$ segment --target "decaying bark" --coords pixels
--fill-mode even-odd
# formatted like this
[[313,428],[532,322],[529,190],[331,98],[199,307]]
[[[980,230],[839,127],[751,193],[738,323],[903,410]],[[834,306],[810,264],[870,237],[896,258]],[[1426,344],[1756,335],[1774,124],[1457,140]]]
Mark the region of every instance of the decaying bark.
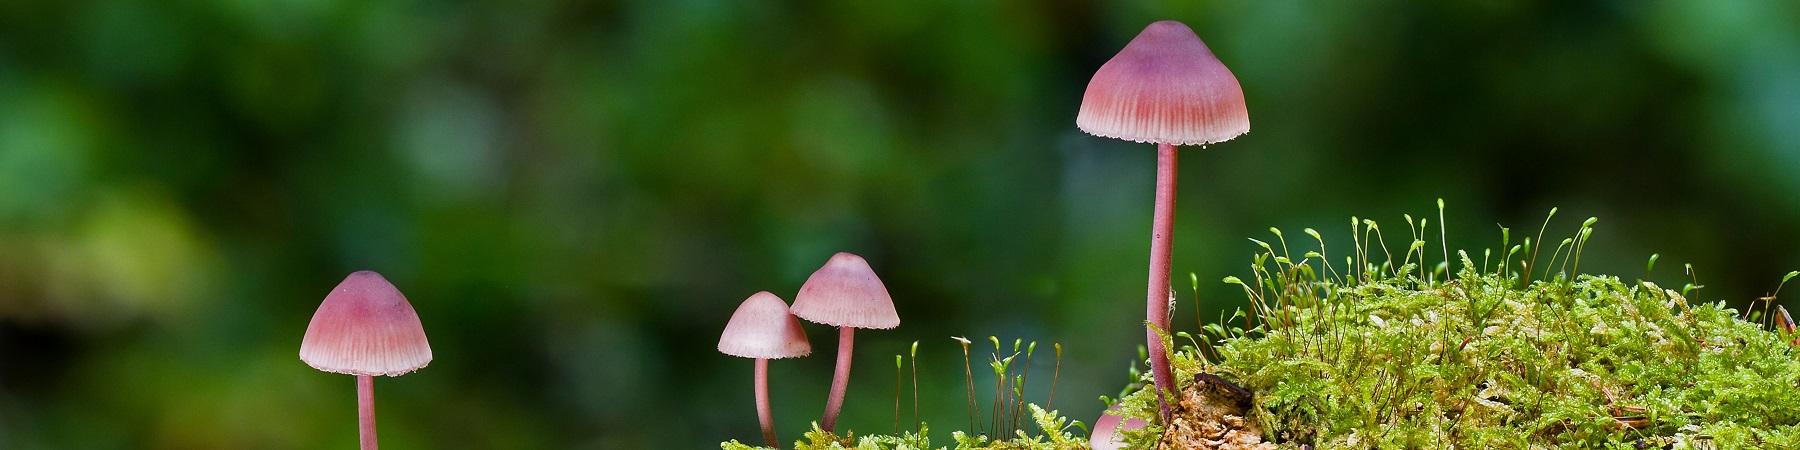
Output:
[[1252,402],[1251,393],[1217,376],[1203,373],[1196,376],[1194,382],[1183,389],[1174,407],[1173,417],[1159,446],[1159,450],[1211,449],[1229,450],[1275,450],[1277,446],[1262,440],[1263,430],[1252,420],[1246,418]]

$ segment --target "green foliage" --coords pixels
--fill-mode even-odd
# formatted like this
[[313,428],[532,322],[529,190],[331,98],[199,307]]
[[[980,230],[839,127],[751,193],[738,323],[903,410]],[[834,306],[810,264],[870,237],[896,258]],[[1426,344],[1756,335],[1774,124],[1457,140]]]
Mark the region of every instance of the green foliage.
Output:
[[[1282,448],[1602,448],[1673,445],[1677,448],[1800,448],[1800,403],[1791,400],[1800,383],[1800,360],[1788,337],[1748,320],[1723,302],[1695,303],[1686,298],[1700,283],[1681,293],[1644,280],[1629,282],[1613,276],[1572,275],[1595,221],[1589,218],[1542,266],[1528,243],[1523,251],[1507,251],[1498,264],[1478,263],[1459,251],[1455,276],[1441,276],[1450,264],[1423,250],[1425,226],[1417,226],[1406,254],[1388,253],[1374,221],[1352,222],[1358,245],[1348,267],[1328,265],[1323,246],[1298,262],[1285,257],[1286,249],[1261,243],[1249,280],[1227,276],[1226,283],[1243,287],[1253,312],[1202,326],[1207,341],[1178,349],[1170,359],[1183,383],[1202,372],[1219,374],[1256,393],[1252,416]],[[1120,400],[1122,415],[1150,420],[1157,416],[1154,393],[1140,389]],[[1124,434],[1130,448],[1152,448],[1161,430],[1154,426]]]
[[[1088,449],[1087,440],[1078,433],[1082,427],[1080,422],[1061,417],[1056,411],[1049,411],[1030,403],[1029,408],[1033,421],[1039,428],[1039,434],[1030,434],[1020,430],[1010,439],[996,440],[985,435],[971,435],[961,431],[952,432],[953,447],[934,447],[938,450],[1076,450]],[[794,444],[794,450],[932,450],[928,427],[921,423],[918,433],[908,432],[897,435],[840,436],[823,430],[815,423],[810,431]],[[733,440],[721,444],[721,450],[765,450],[769,447],[752,446]]]

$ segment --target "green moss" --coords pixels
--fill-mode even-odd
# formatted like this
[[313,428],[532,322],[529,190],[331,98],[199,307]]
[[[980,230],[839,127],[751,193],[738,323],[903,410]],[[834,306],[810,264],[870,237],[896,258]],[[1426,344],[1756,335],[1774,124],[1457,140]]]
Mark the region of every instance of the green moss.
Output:
[[[1604,275],[1575,275],[1595,221],[1591,218],[1547,254],[1534,247],[1544,233],[1515,244],[1505,228],[1499,251],[1485,250],[1479,264],[1465,252],[1431,254],[1426,220],[1407,219],[1412,238],[1404,252],[1390,252],[1376,222],[1352,219],[1353,246],[1333,265],[1318,231],[1305,230],[1318,244],[1295,258],[1279,229],[1274,244],[1251,239],[1260,248],[1247,279],[1227,277],[1224,282],[1244,288],[1249,307],[1192,332],[1178,330],[1165,337],[1178,380],[1185,384],[1201,372],[1219,375],[1255,393],[1251,416],[1281,448],[1355,449],[1368,448],[1800,448],[1800,402],[1789,399],[1800,387],[1800,358],[1791,335],[1762,323],[1773,298],[1759,299],[1746,315],[1722,302],[1690,302],[1701,288],[1697,279],[1678,290]],[[1031,404],[1030,413],[1040,432],[999,441],[954,431],[951,446],[933,447],[926,427],[916,434],[839,437],[816,428],[794,444],[796,450],[1030,449],[1067,450],[1088,448],[1077,423]],[[1119,400],[1120,415],[1155,421],[1157,406],[1146,371],[1132,370],[1134,380]],[[1130,449],[1153,449],[1162,430],[1155,426],[1122,432]],[[724,450],[760,449],[733,441],[722,444]]]
[[[957,450],[1082,450],[1088,448],[1086,440],[1074,432],[1080,426],[1078,421],[1072,421],[1058,415],[1056,411],[1045,411],[1036,404],[1028,405],[1034,422],[1039,429],[1039,433],[1034,435],[1019,430],[1012,439],[996,441],[984,435],[971,436],[960,431],[951,434]],[[929,435],[929,427],[921,425],[918,433],[908,432],[898,436],[890,435],[869,435],[860,437],[840,436],[821,430],[815,422],[812,429],[793,445],[796,450],[924,450],[953,448],[948,446],[932,447]],[[769,448],[747,445],[733,440],[721,444],[722,450],[755,450]]]
[[[1425,221],[1412,224],[1414,238],[1406,253],[1388,253],[1376,223],[1352,219],[1357,249],[1330,265],[1322,242],[1294,260],[1285,241],[1272,245],[1260,242],[1249,281],[1230,277],[1225,282],[1244,287],[1251,313],[1222,317],[1196,334],[1177,332],[1172,360],[1180,381],[1188,382],[1200,372],[1216,373],[1256,393],[1252,415],[1282,448],[1616,448],[1800,448],[1800,362],[1788,336],[1748,319],[1722,302],[1696,303],[1686,298],[1699,288],[1697,281],[1679,291],[1611,276],[1573,275],[1594,221],[1590,219],[1539,266],[1530,242],[1508,248],[1510,236],[1503,237],[1502,252],[1485,252],[1480,264],[1461,251],[1452,263],[1425,248]],[[1138,389],[1120,400],[1124,415],[1151,419],[1157,406],[1152,391]],[[1132,448],[1153,448],[1158,428],[1125,433]]]

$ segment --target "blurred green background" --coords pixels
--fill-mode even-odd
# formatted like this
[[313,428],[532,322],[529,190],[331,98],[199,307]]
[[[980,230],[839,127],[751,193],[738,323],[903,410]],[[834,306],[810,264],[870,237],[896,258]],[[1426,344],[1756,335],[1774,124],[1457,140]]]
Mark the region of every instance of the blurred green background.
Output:
[[[1072,125],[1087,76],[1151,20],[1186,21],[1240,77],[1251,110],[1252,134],[1183,156],[1175,263],[1178,281],[1197,273],[1198,292],[1183,287],[1177,325],[1243,304],[1221,276],[1242,275],[1266,227],[1314,227],[1347,250],[1349,215],[1382,220],[1403,247],[1401,214],[1435,215],[1434,198],[1447,199],[1452,247],[1497,246],[1499,222],[1523,236],[1559,205],[1551,235],[1566,236],[1588,215],[1602,218],[1582,267],[1637,278],[1653,251],[1663,256],[1651,280],[1679,287],[1691,262],[1709,300],[1749,303],[1800,262],[1800,3],[1786,2],[1144,2],[1013,1],[799,2],[674,1],[566,2],[0,0],[0,449],[351,449],[356,435],[352,378],[313,371],[296,358],[301,335],[317,302],[351,270],[380,270],[412,299],[431,337],[437,361],[415,374],[376,383],[385,449],[592,448],[712,448],[722,439],[757,440],[748,362],[714,352],[717,334],[739,300],[760,289],[789,299],[808,274],[839,249],[865,255],[891,289],[904,323],[897,331],[863,332],[843,426],[865,432],[892,429],[892,356],[920,339],[923,416],[944,434],[965,422],[960,354],[950,335],[1062,341],[1066,348],[1056,406],[1087,422],[1099,412],[1098,394],[1116,394],[1140,342],[1154,153],[1149,146],[1085,136]],[[835,343],[830,329],[810,324],[816,355],[772,364],[775,407],[783,439],[793,439],[823,405]],[[1040,348],[1032,378],[1046,381],[1052,365]]]

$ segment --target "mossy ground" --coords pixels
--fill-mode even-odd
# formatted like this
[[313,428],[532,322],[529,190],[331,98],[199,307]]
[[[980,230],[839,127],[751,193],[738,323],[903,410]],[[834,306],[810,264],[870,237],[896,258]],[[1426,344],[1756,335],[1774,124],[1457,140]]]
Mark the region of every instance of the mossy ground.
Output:
[[[1647,281],[1578,274],[1581,251],[1592,232],[1593,218],[1546,256],[1527,238],[1515,246],[1504,228],[1499,252],[1484,251],[1479,263],[1465,252],[1428,252],[1426,221],[1406,217],[1413,237],[1405,253],[1389,252],[1376,222],[1352,219],[1353,245],[1349,255],[1328,255],[1316,230],[1305,230],[1317,243],[1296,258],[1279,230],[1273,230],[1279,246],[1260,241],[1249,280],[1228,276],[1224,282],[1244,287],[1250,311],[1221,317],[1194,333],[1178,330],[1167,336],[1177,380],[1185,384],[1201,373],[1215,374],[1252,392],[1249,416],[1279,448],[1352,449],[1377,448],[1699,448],[1800,448],[1800,354],[1767,309],[1774,298],[1742,304],[1748,313],[1722,302],[1691,302],[1699,287],[1697,280],[1676,291]],[[1087,449],[1069,421],[1032,406],[1040,433],[998,443],[953,432],[956,449]],[[798,450],[898,450],[934,448],[925,434],[845,439],[815,430],[794,446]],[[1121,415],[1156,422],[1157,402],[1146,374],[1134,371],[1135,381],[1118,401]],[[1154,449],[1163,436],[1157,425],[1123,432],[1129,449]],[[755,448],[732,441],[722,445],[727,450]]]
[[[957,450],[1083,450],[1089,448],[1086,439],[1080,436],[1078,422],[1062,418],[1054,411],[1046,411],[1034,404],[1029,406],[1030,414],[1037,429],[1035,434],[1020,430],[1012,439],[995,440],[983,435],[970,435],[959,430],[951,435],[955,447],[943,446],[933,447],[928,426],[920,425],[920,432],[892,435],[840,436],[820,430],[817,425],[793,446],[795,450],[924,450],[953,448]],[[751,450],[768,448],[747,445],[733,440],[721,444],[722,450]]]
[[[1768,299],[1748,304],[1748,316],[1724,302],[1691,302],[1697,283],[1673,291],[1650,282],[1595,275],[1572,275],[1595,222],[1591,219],[1540,264],[1529,244],[1506,248],[1503,257],[1489,251],[1479,264],[1465,253],[1426,252],[1422,221],[1406,254],[1366,249],[1381,233],[1374,223],[1352,221],[1360,250],[1330,267],[1321,249],[1292,259],[1284,242],[1277,247],[1262,243],[1251,280],[1225,279],[1244,288],[1252,310],[1204,326],[1199,336],[1178,331],[1170,341],[1182,347],[1171,357],[1179,379],[1185,382],[1200,373],[1213,373],[1255,393],[1250,415],[1281,448],[1354,449],[1371,448],[1800,448],[1800,358],[1787,332],[1763,323]],[[1140,389],[1122,398],[1122,414],[1151,420],[1157,407],[1153,391]],[[1162,430],[1155,427],[1126,434],[1131,448],[1153,449]]]

